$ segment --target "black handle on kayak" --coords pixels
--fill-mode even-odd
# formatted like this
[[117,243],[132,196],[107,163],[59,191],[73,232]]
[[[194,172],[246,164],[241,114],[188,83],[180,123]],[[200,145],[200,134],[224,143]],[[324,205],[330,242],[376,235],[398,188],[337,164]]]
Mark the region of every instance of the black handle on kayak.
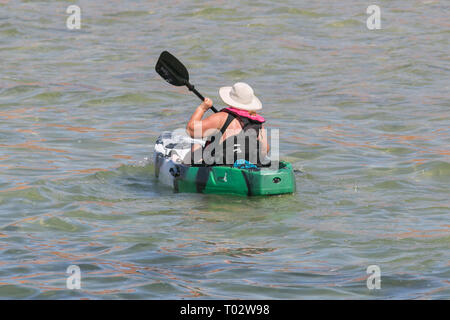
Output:
[[[186,85],[190,91],[191,91],[202,101],[204,101],[206,99],[195,89],[194,85],[190,84],[187,80]],[[216,108],[213,106],[211,106],[211,110],[216,113],[218,112]]]

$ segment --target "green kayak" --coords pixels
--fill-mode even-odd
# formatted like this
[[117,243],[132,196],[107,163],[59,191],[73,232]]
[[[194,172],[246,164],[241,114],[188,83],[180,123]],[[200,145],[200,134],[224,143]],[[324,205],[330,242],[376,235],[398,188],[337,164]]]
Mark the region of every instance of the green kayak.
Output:
[[213,194],[230,194],[246,196],[256,196],[273,195],[294,193],[296,189],[295,178],[291,164],[284,161],[280,161],[277,169],[262,167],[247,169],[241,169],[230,166],[192,166],[181,163],[181,160],[189,150],[192,142],[198,142],[198,140],[194,140],[184,136],[177,136],[169,132],[164,132],[158,139],[155,145],[155,174],[159,181],[171,187],[178,192],[183,192]]

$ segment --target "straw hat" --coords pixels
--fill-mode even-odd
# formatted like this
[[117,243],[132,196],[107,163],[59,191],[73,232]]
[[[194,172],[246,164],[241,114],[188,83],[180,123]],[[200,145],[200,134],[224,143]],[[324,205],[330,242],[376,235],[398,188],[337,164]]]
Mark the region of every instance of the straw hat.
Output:
[[247,84],[242,82],[238,82],[231,87],[221,87],[219,90],[219,94],[221,98],[226,104],[235,108],[249,111],[258,110],[262,109],[262,104],[260,100],[255,96],[252,88]]

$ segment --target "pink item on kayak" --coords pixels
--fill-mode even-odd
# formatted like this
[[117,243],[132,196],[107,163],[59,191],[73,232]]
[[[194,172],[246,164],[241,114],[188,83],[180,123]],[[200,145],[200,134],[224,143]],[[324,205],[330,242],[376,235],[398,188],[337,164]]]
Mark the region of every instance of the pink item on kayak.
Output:
[[251,115],[250,116],[249,111],[238,109],[232,107],[228,107],[224,109],[226,109],[240,116],[248,118],[262,123],[265,122],[265,118],[259,115]]

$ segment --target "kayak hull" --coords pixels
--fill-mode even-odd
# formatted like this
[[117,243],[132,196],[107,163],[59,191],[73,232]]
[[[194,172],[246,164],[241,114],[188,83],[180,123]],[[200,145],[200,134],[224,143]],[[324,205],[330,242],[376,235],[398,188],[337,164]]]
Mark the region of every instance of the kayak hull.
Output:
[[[166,139],[160,137],[155,146],[155,174],[159,181],[164,184],[172,187],[177,192],[199,193],[210,194],[229,194],[245,196],[259,196],[285,194],[294,193],[296,190],[295,177],[291,164],[280,160],[278,169],[266,168],[262,167],[257,169],[241,169],[228,166],[192,166],[184,164],[176,160],[172,151],[177,149],[177,143],[174,143],[166,132],[165,134]],[[186,149],[187,144],[178,142],[178,146],[182,145]]]

